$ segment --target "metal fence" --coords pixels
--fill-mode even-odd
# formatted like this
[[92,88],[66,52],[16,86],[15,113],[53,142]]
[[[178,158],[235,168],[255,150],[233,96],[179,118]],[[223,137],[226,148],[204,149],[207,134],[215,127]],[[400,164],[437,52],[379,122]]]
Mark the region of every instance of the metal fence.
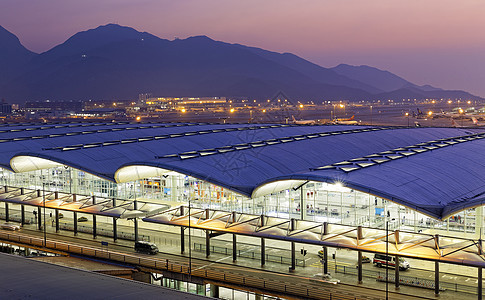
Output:
[[[130,232],[118,231],[117,234],[117,238],[125,240],[135,241],[135,234]],[[112,229],[96,228],[96,234],[100,236],[109,237],[115,236]],[[93,232],[93,226],[79,225],[78,224],[77,229],[78,232],[92,234]],[[70,231],[74,231],[74,225],[69,223],[60,223],[59,227],[62,230]],[[138,240],[150,241],[150,236],[141,234],[138,236]]]
[[[400,284],[410,286],[426,288],[430,289],[434,289],[434,280],[431,280],[423,278],[399,275]],[[444,291],[446,290],[450,291],[467,293],[472,294],[478,294],[477,286],[466,285],[441,281],[440,284],[440,290]],[[369,270],[363,269],[362,272],[363,277],[371,278],[376,280],[385,282],[386,275],[385,272],[379,271]],[[353,275],[357,276],[358,271],[356,267],[353,267],[342,265],[335,264],[334,269],[335,273],[340,273]],[[390,282],[395,283],[394,275],[390,274],[388,276]]]
[[179,262],[167,259],[162,259],[143,257],[90,246],[76,245],[58,241],[47,240],[45,246],[42,238],[26,236],[21,234],[13,233],[0,232],[0,239],[10,241],[14,243],[43,247],[53,250],[110,260],[138,266],[146,268],[150,270],[159,271],[165,270],[208,279],[243,286],[306,298],[315,299],[330,299],[353,300],[360,300],[365,298],[332,291],[318,286],[267,279],[262,279],[259,271],[256,276],[250,274],[246,275],[236,274],[232,272],[215,269],[204,268],[203,266],[190,266],[184,263]]
[[[283,256],[273,255],[265,253],[265,260],[268,262],[273,262],[275,263],[291,265],[291,258]],[[241,250],[237,250],[237,257],[239,257],[257,260],[261,259],[261,252],[255,251]],[[213,246],[211,244],[210,249],[211,253],[215,253],[219,254],[230,255],[233,253],[232,248]],[[193,249],[198,252],[205,252],[205,244],[198,243],[194,243]],[[305,267],[305,260],[301,259],[295,258],[295,262],[297,266]]]
[[[9,221],[12,221],[20,223],[22,222],[21,216],[16,214],[9,214]],[[33,223],[33,219],[32,218],[28,218],[26,217],[24,221],[25,224],[29,224]],[[0,219],[5,220],[6,220],[6,214],[2,212],[0,212]]]

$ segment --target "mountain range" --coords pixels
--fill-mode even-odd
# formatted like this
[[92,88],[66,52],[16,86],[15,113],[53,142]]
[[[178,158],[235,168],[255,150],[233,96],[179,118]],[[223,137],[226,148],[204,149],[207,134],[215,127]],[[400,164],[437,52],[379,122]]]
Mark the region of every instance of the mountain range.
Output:
[[449,98],[482,99],[463,91],[449,91],[427,85],[418,86],[390,72],[367,66],[353,66],[342,64],[332,68],[325,68],[290,53],[277,53],[258,48],[215,41],[205,36],[200,36],[171,40],[162,39],[151,34],[115,24],[109,24],[77,33],[64,42],[43,53],[37,54],[25,48],[16,36],[0,26],[0,97],[12,103],[42,100],[135,99],[139,93],[151,93],[155,96],[166,97],[200,97],[209,96],[246,97],[252,99],[267,99],[282,91],[292,99],[303,100],[364,100],[416,98]]

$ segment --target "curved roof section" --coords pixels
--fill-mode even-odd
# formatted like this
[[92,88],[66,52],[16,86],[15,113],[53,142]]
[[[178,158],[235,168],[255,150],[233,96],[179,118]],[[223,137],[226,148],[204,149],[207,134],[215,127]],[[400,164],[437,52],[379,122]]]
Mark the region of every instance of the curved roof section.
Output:
[[[154,124],[104,123],[98,124],[75,124],[71,126],[40,128],[33,125],[16,126],[13,131],[6,127],[0,127],[0,166],[12,169],[18,162],[16,157],[36,157],[67,165],[113,181],[131,180],[140,176],[146,176],[147,169],[135,168],[131,166],[147,166],[181,173],[205,180],[250,197],[256,188],[270,182],[292,179],[299,183],[303,180],[340,181],[350,187],[375,194],[410,207],[437,218],[442,218],[455,211],[481,204],[485,188],[485,173],[481,172],[485,164],[485,153],[479,152],[484,142],[481,135],[485,130],[477,128],[411,128],[356,126],[329,126],[258,124]],[[138,175],[125,174],[116,178],[118,170],[130,170],[130,166]],[[29,164],[24,159],[21,164]]]

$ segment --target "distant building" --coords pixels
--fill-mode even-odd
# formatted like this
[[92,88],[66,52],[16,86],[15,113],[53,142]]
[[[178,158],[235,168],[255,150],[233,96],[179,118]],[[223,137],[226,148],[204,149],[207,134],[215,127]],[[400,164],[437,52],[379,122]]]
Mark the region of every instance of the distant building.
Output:
[[139,104],[144,105],[148,100],[149,99],[153,96],[152,95],[151,93],[141,93],[143,94],[139,94]]
[[41,111],[67,111],[78,112],[82,111],[83,107],[83,102],[79,101],[51,101],[47,100],[45,101],[29,101],[25,103],[25,110],[30,112]]
[[3,115],[8,115],[12,113],[12,105],[7,103],[6,102],[3,98],[2,101],[0,103],[0,114]]
[[136,102],[132,101],[124,100],[88,100],[83,103],[83,111],[95,110],[98,109],[103,108],[124,109],[129,106],[136,105]]
[[178,110],[183,108],[188,110],[193,109],[199,109],[212,108],[223,107],[228,103],[225,97],[184,97],[178,98],[166,97],[168,98],[162,97],[156,98],[152,97],[147,100],[145,104],[149,107],[155,107],[163,109],[174,109]]

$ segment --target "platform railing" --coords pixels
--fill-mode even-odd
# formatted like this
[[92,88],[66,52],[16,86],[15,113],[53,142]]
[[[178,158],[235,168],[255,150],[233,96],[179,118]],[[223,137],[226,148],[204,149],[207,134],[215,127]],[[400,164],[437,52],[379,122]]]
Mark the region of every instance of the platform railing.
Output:
[[221,282],[229,283],[241,286],[247,286],[253,288],[284,294],[313,299],[333,299],[352,300],[365,299],[360,297],[335,292],[328,288],[320,288],[314,285],[308,285],[281,281],[269,279],[263,279],[259,276],[241,275],[214,269],[206,268],[202,266],[197,266],[193,264],[191,270],[187,264],[167,259],[143,257],[91,246],[78,245],[55,240],[47,239],[44,246],[44,238],[33,237],[15,233],[9,233],[0,231],[0,240],[9,241],[13,243],[27,246],[42,247],[47,249],[71,254],[75,254],[124,263],[159,271],[164,270],[199,277]]

